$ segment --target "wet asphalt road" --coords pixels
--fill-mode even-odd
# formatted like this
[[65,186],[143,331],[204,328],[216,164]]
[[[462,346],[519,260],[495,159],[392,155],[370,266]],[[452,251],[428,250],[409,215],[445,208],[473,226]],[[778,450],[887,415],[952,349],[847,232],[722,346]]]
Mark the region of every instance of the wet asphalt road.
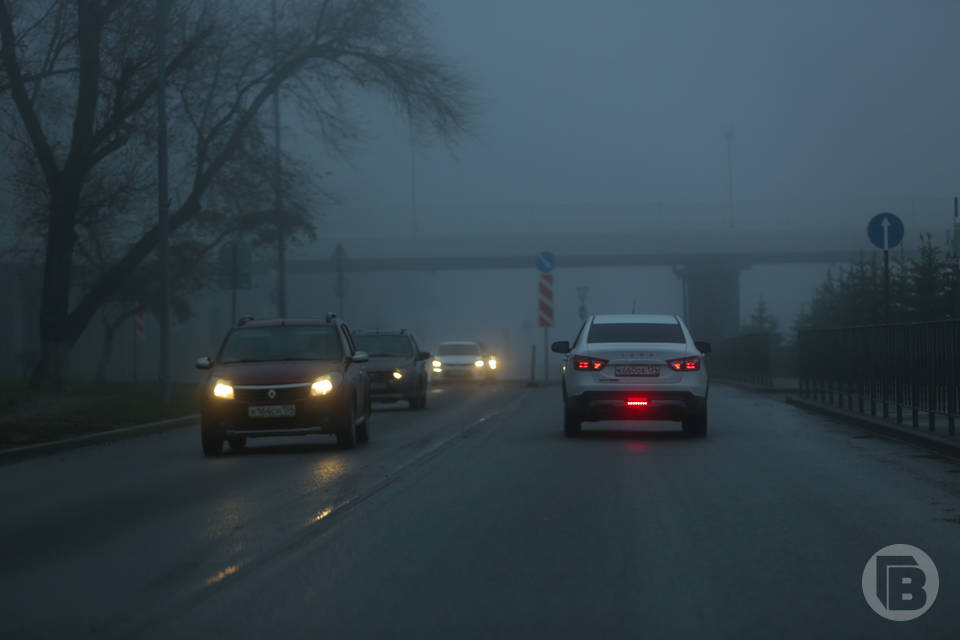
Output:
[[[956,638],[960,628],[960,463],[786,405],[779,400],[715,386],[710,395],[711,431],[705,440],[687,439],[670,423],[651,424],[631,433],[590,424],[585,438],[567,441],[559,428],[559,388],[497,387],[436,392],[424,413],[386,407],[373,415],[372,444],[344,453],[330,439],[255,441],[251,452],[210,460],[200,457],[197,429],[191,428],[0,466],[0,638],[125,637],[173,638],[528,637],[771,637]],[[864,564],[876,550],[893,543],[911,543],[931,555],[940,572],[940,596],[927,614],[909,623],[886,622],[867,607],[860,586]]]

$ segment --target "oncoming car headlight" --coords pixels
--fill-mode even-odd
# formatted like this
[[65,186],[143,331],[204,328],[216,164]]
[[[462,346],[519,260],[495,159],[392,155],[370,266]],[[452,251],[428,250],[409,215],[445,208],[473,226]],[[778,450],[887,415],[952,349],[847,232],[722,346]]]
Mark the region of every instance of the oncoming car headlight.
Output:
[[442,368],[442,362],[436,359],[432,361],[432,365],[434,369],[437,369]]
[[497,367],[497,362],[496,358],[490,357],[487,363],[488,367],[492,370],[495,370]]
[[321,376],[314,381],[311,386],[311,396],[325,396],[332,392],[342,381],[342,376],[338,373],[332,373]]
[[392,375],[395,380],[401,380],[404,376],[402,370],[395,370],[392,374]]
[[224,380],[218,379],[214,385],[212,390],[213,396],[224,399],[234,399],[234,389],[230,382]]
[[483,360],[477,360],[474,362],[474,366],[478,368],[483,367],[485,363],[484,362]]

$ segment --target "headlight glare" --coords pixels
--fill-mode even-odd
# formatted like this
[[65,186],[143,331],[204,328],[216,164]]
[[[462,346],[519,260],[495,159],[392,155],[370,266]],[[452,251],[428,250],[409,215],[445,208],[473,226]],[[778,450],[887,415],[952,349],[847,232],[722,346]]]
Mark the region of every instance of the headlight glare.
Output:
[[476,360],[474,363],[475,367],[477,367],[479,368],[484,366],[484,361],[482,360]]
[[395,380],[401,380],[404,376],[404,374],[399,370],[395,370],[392,375]]
[[491,370],[495,370],[497,367],[497,360],[494,358],[492,358],[488,360],[488,366]]
[[432,363],[433,368],[437,369],[442,367],[442,362],[438,360],[433,360]]
[[217,380],[213,388],[213,396],[224,399],[234,399],[234,389],[230,382],[223,380]]
[[330,393],[339,385],[342,380],[342,376],[338,373],[331,373],[318,378],[311,384],[311,396],[324,396]]

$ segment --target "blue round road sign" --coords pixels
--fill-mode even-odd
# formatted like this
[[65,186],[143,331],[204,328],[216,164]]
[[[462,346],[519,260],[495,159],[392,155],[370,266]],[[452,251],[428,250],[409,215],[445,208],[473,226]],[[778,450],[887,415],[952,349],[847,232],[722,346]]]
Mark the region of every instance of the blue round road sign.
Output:
[[539,271],[543,273],[550,273],[556,266],[557,261],[555,255],[548,251],[543,251],[536,256],[536,266]]
[[867,232],[870,242],[878,248],[884,250],[891,249],[897,246],[902,242],[904,235],[904,225],[899,217],[891,213],[880,213],[873,217],[868,224]]

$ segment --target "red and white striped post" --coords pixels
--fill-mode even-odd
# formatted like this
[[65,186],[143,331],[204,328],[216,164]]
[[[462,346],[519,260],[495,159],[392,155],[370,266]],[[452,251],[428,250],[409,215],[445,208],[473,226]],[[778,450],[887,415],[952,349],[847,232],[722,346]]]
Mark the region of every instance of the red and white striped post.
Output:
[[554,279],[552,274],[546,273],[541,273],[538,286],[538,292],[539,326],[544,328],[544,381],[548,380],[549,376],[548,353],[549,353],[548,336],[548,329],[554,325]]

